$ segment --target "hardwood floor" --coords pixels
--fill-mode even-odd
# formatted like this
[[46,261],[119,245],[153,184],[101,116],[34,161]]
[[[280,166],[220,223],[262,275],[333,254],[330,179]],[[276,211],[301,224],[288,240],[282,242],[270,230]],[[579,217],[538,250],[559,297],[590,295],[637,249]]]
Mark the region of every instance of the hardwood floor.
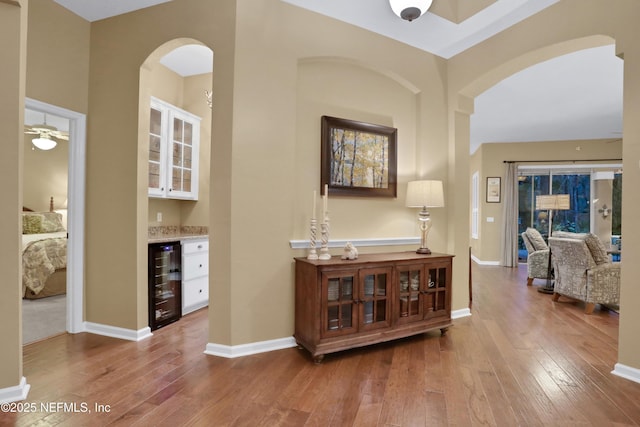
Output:
[[[24,347],[24,374],[32,387],[25,404],[37,409],[36,413],[0,414],[0,425],[39,425],[90,426],[107,425],[146,426],[158,425],[247,426],[430,426],[448,425],[533,426],[570,426],[640,425],[640,385],[610,374],[617,359],[618,314],[598,307],[592,315],[584,315],[584,305],[563,299],[558,304],[526,284],[525,269],[473,266],[473,316],[455,320],[446,337],[434,333],[326,356],[323,364],[315,365],[305,351],[294,348],[234,359],[224,359],[203,354],[207,339],[207,313],[204,309],[154,333],[152,338],[136,343],[87,334],[63,335]],[[60,406],[42,412],[41,404],[76,403],[80,412],[86,407],[92,413],[73,413]],[[95,405],[102,405],[103,412],[97,411]]]

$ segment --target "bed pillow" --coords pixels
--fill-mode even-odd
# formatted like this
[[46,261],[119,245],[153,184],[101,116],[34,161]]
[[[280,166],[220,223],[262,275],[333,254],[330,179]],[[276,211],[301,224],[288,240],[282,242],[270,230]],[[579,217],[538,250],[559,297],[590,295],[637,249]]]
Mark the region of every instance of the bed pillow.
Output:
[[65,230],[62,220],[62,214],[55,212],[31,212],[29,213],[23,213],[23,234],[36,234],[60,232]]
[[56,232],[65,231],[62,221],[62,214],[55,212],[43,212],[42,214],[43,218],[42,223],[42,233],[52,233]]
[[37,214],[31,213],[23,213],[23,234],[37,234],[41,233],[42,223],[42,216]]

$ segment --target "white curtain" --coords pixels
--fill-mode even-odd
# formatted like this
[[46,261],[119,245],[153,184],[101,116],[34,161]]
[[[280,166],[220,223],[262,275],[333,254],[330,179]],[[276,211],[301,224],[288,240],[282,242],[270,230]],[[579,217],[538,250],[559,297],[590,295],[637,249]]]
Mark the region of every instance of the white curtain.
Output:
[[517,241],[518,225],[517,221],[518,215],[518,167],[516,163],[512,162],[506,162],[503,209],[503,227],[501,247],[501,265],[508,267],[517,267],[518,263],[518,248]]

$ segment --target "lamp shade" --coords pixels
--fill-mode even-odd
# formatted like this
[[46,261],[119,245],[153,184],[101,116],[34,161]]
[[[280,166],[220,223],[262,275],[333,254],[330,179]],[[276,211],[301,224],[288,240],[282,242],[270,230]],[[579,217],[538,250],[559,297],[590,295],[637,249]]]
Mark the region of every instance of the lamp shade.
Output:
[[406,202],[406,207],[444,207],[444,203],[443,186],[442,181],[436,180],[422,180],[418,181],[412,181],[408,183]]
[[428,10],[432,3],[432,0],[389,0],[391,8],[395,14],[401,18],[406,20],[411,21],[418,18]]
[[553,195],[540,195],[536,196],[536,210],[566,210],[570,209],[570,198],[568,194],[557,194]]
[[37,148],[43,150],[50,150],[56,147],[57,143],[57,142],[46,135],[43,135],[38,138],[36,138],[32,139],[32,144]]

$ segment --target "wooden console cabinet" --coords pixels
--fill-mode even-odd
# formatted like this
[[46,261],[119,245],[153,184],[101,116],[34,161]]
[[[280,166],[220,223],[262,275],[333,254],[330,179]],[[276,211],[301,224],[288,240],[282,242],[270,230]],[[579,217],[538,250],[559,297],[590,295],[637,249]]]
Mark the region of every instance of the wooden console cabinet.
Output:
[[414,252],[396,252],[398,253],[365,254],[354,260],[343,260],[337,257],[324,261],[295,258],[295,338],[299,346],[306,348],[318,364],[325,354],[382,342],[439,329],[443,336],[451,324],[451,289],[452,255],[440,254],[421,255]]

